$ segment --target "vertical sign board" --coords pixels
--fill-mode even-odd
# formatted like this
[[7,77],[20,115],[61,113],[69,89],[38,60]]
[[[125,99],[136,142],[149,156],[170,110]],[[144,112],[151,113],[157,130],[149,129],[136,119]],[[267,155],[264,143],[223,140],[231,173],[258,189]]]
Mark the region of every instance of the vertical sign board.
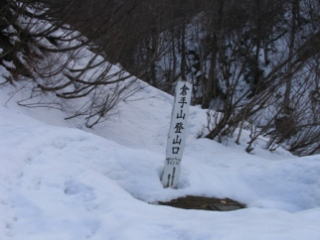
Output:
[[178,180],[180,172],[180,164],[185,144],[186,134],[186,127],[189,110],[189,107],[191,99],[192,86],[190,83],[182,81],[178,81],[176,88],[175,94],[174,105],[172,111],[171,121],[170,126],[166,151],[166,159],[164,169],[161,177],[161,181],[164,187],[170,187],[174,188],[177,187]]

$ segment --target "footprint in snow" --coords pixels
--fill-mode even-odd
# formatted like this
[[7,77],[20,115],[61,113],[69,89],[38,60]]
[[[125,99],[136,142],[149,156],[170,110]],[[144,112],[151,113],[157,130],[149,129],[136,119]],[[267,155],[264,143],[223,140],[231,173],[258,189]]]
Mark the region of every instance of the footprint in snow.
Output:
[[76,182],[71,180],[72,181],[69,181],[65,182],[64,192],[66,195],[73,196],[77,197],[77,198],[86,202],[88,201],[92,201],[96,198],[94,193],[94,189],[91,187],[81,183]]

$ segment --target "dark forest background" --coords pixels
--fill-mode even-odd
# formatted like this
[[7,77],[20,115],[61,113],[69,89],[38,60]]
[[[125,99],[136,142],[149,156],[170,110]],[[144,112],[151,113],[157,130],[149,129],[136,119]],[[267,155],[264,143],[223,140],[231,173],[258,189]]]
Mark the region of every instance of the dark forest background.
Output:
[[[265,147],[272,151],[281,146],[298,155],[310,155],[320,152],[320,70],[319,66],[320,40],[320,2],[316,0],[177,0],[43,0],[36,1],[17,0],[0,0],[0,65],[9,73],[4,84],[13,84],[26,79],[33,83],[33,92],[53,93],[60,98],[71,99],[90,96],[91,102],[71,117],[86,116],[88,127],[92,127],[107,115],[110,109],[116,106],[128,84],[124,84],[131,75],[139,78],[160,89],[172,94],[176,81],[181,80],[190,81],[193,85],[193,104],[208,110],[208,124],[200,137],[205,137],[222,141],[231,139],[240,144],[240,137],[244,128],[250,131],[249,142],[245,143],[247,152],[251,152],[259,137],[265,136],[270,139]],[[74,50],[88,48],[93,53],[88,62],[81,68],[75,66]],[[44,67],[43,62],[54,54],[63,54],[73,52],[60,60],[59,68],[53,68],[48,64]],[[121,71],[111,71],[112,63],[123,67]],[[99,74],[92,74],[92,69],[100,67]],[[106,90],[107,85],[111,91]],[[130,74],[124,74],[124,70]]]

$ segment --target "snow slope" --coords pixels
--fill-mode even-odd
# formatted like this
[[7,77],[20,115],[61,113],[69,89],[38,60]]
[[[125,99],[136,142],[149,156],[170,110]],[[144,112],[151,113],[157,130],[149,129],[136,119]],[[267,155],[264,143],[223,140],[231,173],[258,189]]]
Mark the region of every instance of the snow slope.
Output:
[[[179,190],[163,189],[159,180],[159,175],[163,166],[166,138],[170,117],[172,97],[144,84],[144,89],[121,104],[118,109],[108,120],[92,130],[82,129],[81,120],[63,121],[64,114],[52,109],[27,109],[16,106],[15,100],[23,96],[23,91],[11,97],[13,89],[7,88],[0,89],[0,157],[2,165],[0,169],[0,240],[79,240],[83,239],[102,240],[148,240],[152,239],[185,240],[320,240],[319,220],[320,216],[320,157],[295,158],[283,150],[275,153],[270,153],[258,147],[253,155],[243,152],[243,147],[230,143],[228,147],[206,139],[195,139],[205,121],[205,113],[197,107],[192,107],[189,135],[183,161],[182,174]],[[248,204],[248,208],[230,212],[216,212],[196,210],[185,210],[151,204],[157,201],[170,199],[190,194],[196,194],[205,196],[230,197]]]

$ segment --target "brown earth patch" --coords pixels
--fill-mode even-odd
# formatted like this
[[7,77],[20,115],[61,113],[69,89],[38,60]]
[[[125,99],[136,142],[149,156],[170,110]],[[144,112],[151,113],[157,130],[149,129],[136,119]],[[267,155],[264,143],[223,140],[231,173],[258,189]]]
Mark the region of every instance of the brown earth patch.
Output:
[[244,208],[247,206],[246,205],[237,201],[227,198],[222,199],[210,197],[194,196],[185,196],[187,197],[183,197],[175,199],[174,199],[168,202],[158,202],[159,205],[165,205],[174,207],[178,208],[189,209],[199,209],[203,210],[220,211],[230,211]]

